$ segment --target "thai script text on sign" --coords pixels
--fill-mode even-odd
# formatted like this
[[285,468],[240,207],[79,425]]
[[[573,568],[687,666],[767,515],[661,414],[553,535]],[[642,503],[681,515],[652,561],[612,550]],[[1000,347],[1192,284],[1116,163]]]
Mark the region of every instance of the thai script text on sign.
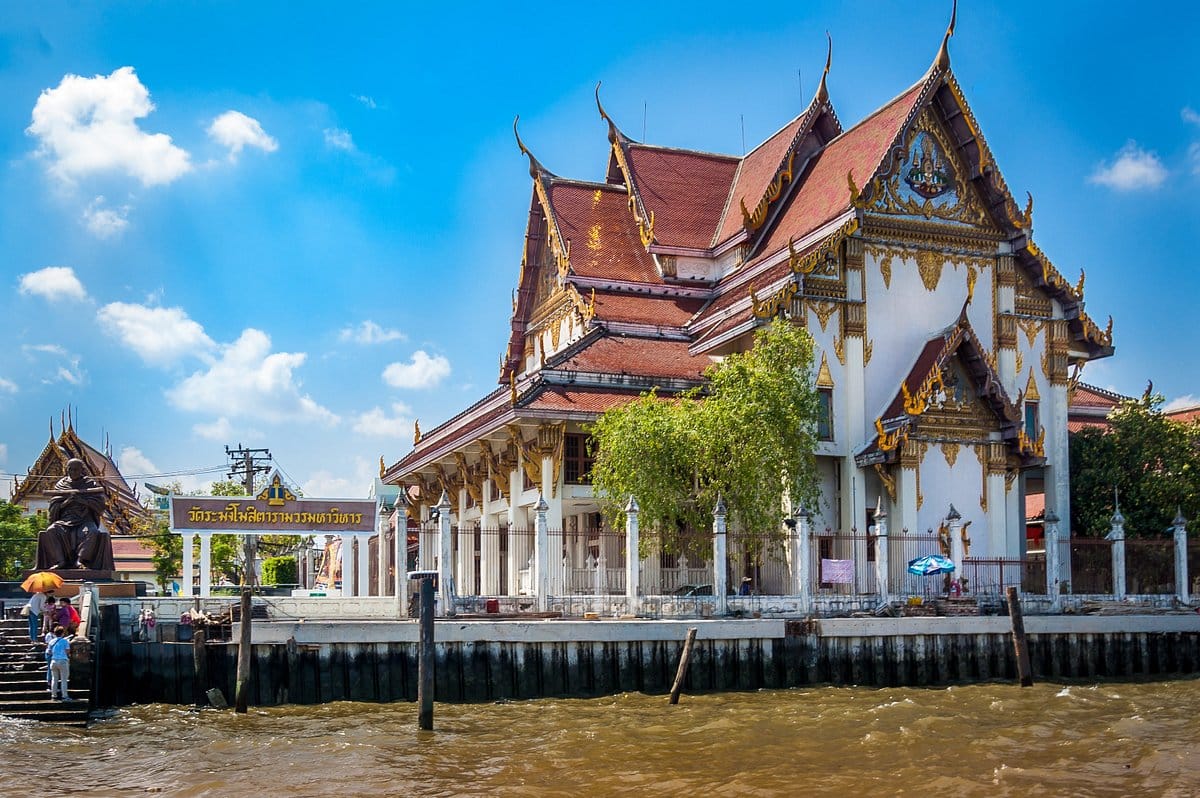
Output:
[[269,506],[267,502],[250,499],[232,501],[225,497],[171,497],[172,528],[177,530],[261,531],[298,532],[373,532],[376,528],[376,504],[372,501],[351,500],[341,501],[310,499],[300,499],[287,502],[283,507]]

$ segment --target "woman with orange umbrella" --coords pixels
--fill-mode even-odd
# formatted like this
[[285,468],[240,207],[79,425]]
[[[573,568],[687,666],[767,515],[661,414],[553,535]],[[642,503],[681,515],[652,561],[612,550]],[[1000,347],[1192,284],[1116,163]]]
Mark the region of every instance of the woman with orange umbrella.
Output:
[[31,642],[39,642],[40,623],[48,601],[52,609],[54,601],[53,591],[63,585],[63,580],[56,574],[49,572],[39,572],[30,575],[22,584],[23,589],[33,594],[22,612],[28,616],[29,630]]

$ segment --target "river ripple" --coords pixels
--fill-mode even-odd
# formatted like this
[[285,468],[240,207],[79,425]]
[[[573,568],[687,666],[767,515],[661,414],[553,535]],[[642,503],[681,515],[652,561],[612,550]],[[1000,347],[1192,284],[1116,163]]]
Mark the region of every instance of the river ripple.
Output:
[[[195,711],[159,705],[124,709],[86,731],[0,720],[0,772],[5,794],[217,796],[497,795],[501,796],[630,795],[816,795],[867,792],[874,795],[983,795],[1186,796],[1200,794],[1200,680],[1016,687],[993,684],[931,689],[816,688],[682,697],[680,706],[667,707],[665,697],[628,694],[600,699],[436,706],[434,733],[415,730],[415,704],[340,704],[256,709],[240,717],[229,711]],[[42,782],[52,763],[64,763],[62,776]]]

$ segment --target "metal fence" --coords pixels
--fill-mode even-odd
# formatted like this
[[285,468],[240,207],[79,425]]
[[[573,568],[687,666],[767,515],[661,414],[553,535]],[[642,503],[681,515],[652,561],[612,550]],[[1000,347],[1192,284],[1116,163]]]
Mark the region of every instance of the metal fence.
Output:
[[963,564],[963,576],[966,580],[964,594],[994,598],[1003,598],[1009,586],[1016,587],[1019,591],[1033,593],[1044,593],[1046,584],[1045,579],[1045,559],[999,558],[967,558]]
[[1126,592],[1130,595],[1153,595],[1170,594],[1175,593],[1174,539],[1146,539],[1136,538],[1125,540],[1126,572]]
[[1111,594],[1113,585],[1112,564],[1112,542],[1102,538],[1071,538],[1066,541],[1060,541],[1060,548],[1065,545],[1069,554],[1071,566],[1071,576],[1069,591],[1074,594],[1094,595],[1099,594]]

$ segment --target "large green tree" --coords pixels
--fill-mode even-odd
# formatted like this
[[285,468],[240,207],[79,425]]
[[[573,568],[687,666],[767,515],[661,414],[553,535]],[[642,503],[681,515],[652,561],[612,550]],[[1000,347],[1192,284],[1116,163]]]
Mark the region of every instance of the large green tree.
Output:
[[35,567],[38,533],[48,525],[48,519],[44,513],[37,513],[26,517],[22,508],[6,501],[0,501],[0,579],[11,580],[19,580],[22,571]]
[[768,537],[780,531],[784,498],[812,503],[818,495],[814,454],[819,403],[813,383],[813,342],[806,329],[780,318],[757,330],[751,350],[729,355],[707,371],[707,386],[668,400],[651,393],[604,413],[591,428],[593,456],[592,482],[612,525],[622,527],[624,506],[631,494],[638,500],[641,524],[668,537],[680,527],[708,528],[718,496],[725,499],[731,529]]
[[1148,392],[1139,399],[1123,402],[1109,415],[1109,429],[1087,428],[1070,436],[1072,531],[1079,536],[1104,536],[1111,528],[1115,494],[1119,492],[1121,511],[1126,520],[1125,529],[1129,537],[1163,536],[1180,509],[1186,518],[1195,519],[1200,515],[1200,422],[1182,423],[1167,418],[1161,411],[1163,396]]

